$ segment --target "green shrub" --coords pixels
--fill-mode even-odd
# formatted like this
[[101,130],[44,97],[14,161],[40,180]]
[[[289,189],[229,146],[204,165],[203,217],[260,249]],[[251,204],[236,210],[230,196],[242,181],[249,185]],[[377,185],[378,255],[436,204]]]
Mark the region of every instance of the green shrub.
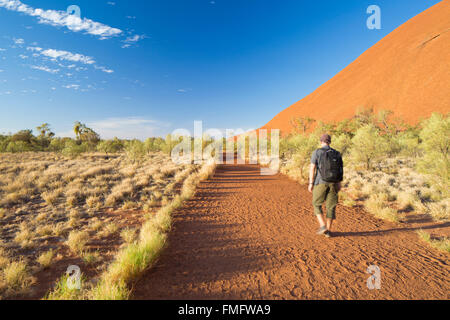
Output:
[[58,152],[62,152],[66,144],[66,140],[69,138],[60,139],[62,138],[54,138],[56,139],[52,139],[49,146],[49,151]]
[[395,138],[395,139],[398,144],[400,148],[400,154],[406,156],[415,157],[419,156],[420,152],[419,144],[420,142],[419,135],[417,132],[411,131],[408,131],[404,132],[400,132]]
[[367,124],[359,129],[352,140],[353,145],[351,149],[351,156],[354,161],[358,163],[363,163],[366,167],[366,169],[370,170],[374,162],[386,155],[388,147],[386,140],[380,135],[380,131],[375,125],[371,124]]
[[7,152],[14,153],[25,152],[34,151],[32,145],[29,144],[29,143],[22,141],[12,141],[8,143],[8,144],[5,151]]
[[124,149],[124,145],[123,144],[118,138],[114,138],[114,140],[105,140],[100,142],[97,146],[97,150],[101,152],[107,153],[117,153],[123,150]]
[[310,163],[311,156],[314,151],[319,148],[319,138],[315,135],[306,136],[298,135],[293,137],[289,143],[292,145],[294,153],[293,156],[293,163],[292,165],[300,170],[300,177],[306,179],[309,173],[308,169],[311,162]]
[[420,133],[420,137],[422,141],[421,147],[424,152],[423,156],[418,164],[418,169],[423,173],[436,175],[442,177],[447,186],[449,181],[450,167],[450,117],[438,114],[434,114],[422,123],[422,129]]
[[86,145],[82,144],[78,144],[78,143],[72,140],[68,140],[70,141],[67,141],[64,148],[63,147],[62,153],[63,155],[68,157],[75,158],[87,151]]
[[164,139],[160,138],[147,138],[145,142],[145,147],[148,152],[157,152],[164,151],[165,147],[166,144]]
[[147,154],[147,152],[144,143],[138,140],[134,140],[127,142],[125,145],[125,152],[129,160],[133,162],[138,162],[142,161]]
[[346,134],[342,134],[336,137],[333,137],[332,142],[332,147],[340,152],[344,158],[348,154],[351,148],[352,144],[352,140],[350,136]]

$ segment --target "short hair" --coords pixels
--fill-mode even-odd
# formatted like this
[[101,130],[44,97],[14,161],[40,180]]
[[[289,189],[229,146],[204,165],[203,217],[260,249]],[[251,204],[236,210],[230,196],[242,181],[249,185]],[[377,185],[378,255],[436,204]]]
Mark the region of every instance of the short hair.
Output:
[[323,134],[320,139],[320,142],[324,143],[331,144],[332,140],[331,136],[328,134]]

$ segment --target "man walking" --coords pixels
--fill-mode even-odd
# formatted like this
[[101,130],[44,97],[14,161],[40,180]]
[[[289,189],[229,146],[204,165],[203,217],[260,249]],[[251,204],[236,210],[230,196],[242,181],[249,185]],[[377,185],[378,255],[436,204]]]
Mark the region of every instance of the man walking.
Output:
[[[343,180],[343,161],[340,153],[330,147],[332,141],[330,135],[325,134],[321,137],[320,142],[322,147],[314,152],[311,159],[309,179],[309,192],[313,193],[313,201],[314,211],[320,224],[320,228],[317,234],[324,235],[329,238],[332,237],[331,229],[333,221],[336,219],[336,207],[338,203],[338,194],[341,189],[341,183]],[[322,207],[325,202],[326,204],[327,214],[325,223]]]

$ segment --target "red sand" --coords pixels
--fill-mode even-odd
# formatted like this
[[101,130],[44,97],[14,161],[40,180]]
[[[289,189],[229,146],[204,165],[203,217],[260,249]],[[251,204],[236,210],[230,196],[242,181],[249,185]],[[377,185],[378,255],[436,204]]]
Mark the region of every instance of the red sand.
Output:
[[317,120],[328,122],[339,121],[353,116],[359,107],[373,107],[375,111],[382,109],[393,110],[394,114],[413,124],[435,112],[446,113],[450,111],[450,2],[445,0],[415,17],[394,31],[362,55],[354,62],[332,79],[319,88],[313,93],[280,113],[261,129],[279,129],[285,134],[291,132],[292,128],[290,122],[292,118],[309,116]]
[[[174,213],[174,224],[169,239],[169,244],[157,263],[134,286],[134,299],[304,299],[435,299],[448,300],[450,296],[450,255],[438,251],[419,239],[415,231],[421,229],[434,234],[448,234],[449,223],[432,222],[427,216],[413,215],[402,223],[395,224],[376,219],[359,207],[350,208],[339,206],[337,210],[338,219],[335,224],[335,238],[327,239],[314,233],[319,228],[311,205],[312,197],[305,187],[280,174],[273,176],[260,176],[260,167],[251,165],[220,165],[212,179],[201,183],[194,198]],[[367,286],[369,275],[365,272],[370,265],[377,265],[381,270],[381,290],[369,290]]]

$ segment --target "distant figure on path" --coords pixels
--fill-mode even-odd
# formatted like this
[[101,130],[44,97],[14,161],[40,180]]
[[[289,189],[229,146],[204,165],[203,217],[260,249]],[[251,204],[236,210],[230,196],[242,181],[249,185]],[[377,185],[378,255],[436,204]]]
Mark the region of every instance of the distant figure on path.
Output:
[[[322,147],[312,154],[309,178],[309,192],[313,193],[313,201],[314,211],[320,224],[320,228],[317,234],[324,235],[329,238],[332,237],[331,229],[333,221],[336,219],[336,207],[338,203],[338,194],[341,189],[341,183],[343,180],[343,161],[340,153],[330,147],[332,140],[330,135],[326,134],[321,136],[320,142]],[[325,223],[322,207],[326,201],[327,214]]]

